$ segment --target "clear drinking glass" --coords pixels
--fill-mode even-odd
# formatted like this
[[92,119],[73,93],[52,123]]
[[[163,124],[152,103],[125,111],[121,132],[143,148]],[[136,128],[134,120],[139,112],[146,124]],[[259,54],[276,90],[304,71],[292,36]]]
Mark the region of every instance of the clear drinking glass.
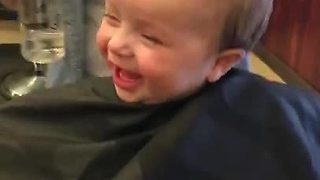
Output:
[[60,0],[18,0],[18,13],[21,29],[23,39],[21,43],[21,52],[23,57],[34,65],[34,69],[31,73],[30,71],[16,72],[8,75],[4,80],[0,87],[0,93],[9,99],[27,94],[38,90],[45,89],[47,77],[45,75],[47,64],[53,63],[57,61],[62,60],[65,55],[64,32],[62,19],[61,6],[57,6]]
[[57,7],[58,0],[20,0],[19,11],[19,16],[21,24],[21,31],[24,37],[21,43],[21,52],[24,58],[29,61],[40,65],[52,63],[60,60],[64,57],[65,53],[64,42],[64,36],[63,25],[61,17],[61,10]]

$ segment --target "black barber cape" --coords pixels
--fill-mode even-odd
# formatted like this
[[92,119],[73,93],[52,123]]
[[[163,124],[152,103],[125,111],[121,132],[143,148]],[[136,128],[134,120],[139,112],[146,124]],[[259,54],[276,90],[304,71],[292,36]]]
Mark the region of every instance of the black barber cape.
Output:
[[101,180],[105,179],[126,180],[320,180],[320,102],[319,97],[279,84],[268,82],[262,78],[239,70],[233,70],[218,82],[207,86],[192,96],[172,102],[156,105],[124,104],[116,96],[110,79],[92,79],[79,84],[51,90],[20,98],[2,105],[0,109],[0,180]]

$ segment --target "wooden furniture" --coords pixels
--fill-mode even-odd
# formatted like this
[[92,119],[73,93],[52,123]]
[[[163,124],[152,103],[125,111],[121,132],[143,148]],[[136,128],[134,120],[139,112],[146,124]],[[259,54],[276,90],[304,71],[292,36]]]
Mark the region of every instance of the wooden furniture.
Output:
[[19,26],[18,22],[16,21],[0,20],[0,44],[19,44],[22,38],[22,34],[20,33]]
[[[262,41],[263,48],[273,54],[273,55],[266,56],[264,51],[264,57],[262,59],[266,60],[266,63],[273,66],[272,68],[281,76],[282,75],[284,80],[297,81],[292,84],[303,84],[307,86],[309,85],[320,92],[320,19],[319,21],[320,13],[320,0],[275,0],[273,17],[272,16],[269,28]],[[283,62],[267,62],[276,57]],[[261,47],[258,51],[258,55],[261,54]],[[284,67],[274,67],[283,65],[290,68]]]

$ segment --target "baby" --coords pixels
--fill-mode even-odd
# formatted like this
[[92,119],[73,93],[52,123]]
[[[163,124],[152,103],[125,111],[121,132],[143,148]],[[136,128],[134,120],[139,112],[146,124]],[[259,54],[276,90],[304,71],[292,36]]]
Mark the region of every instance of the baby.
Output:
[[261,77],[233,68],[257,42],[266,28],[272,9],[272,0],[106,0],[106,12],[96,39],[99,48],[109,66],[113,71],[113,78],[95,78],[86,80],[77,84],[53,89],[26,96],[7,103],[0,107],[0,179],[79,179],[97,180],[104,179],[127,180],[296,180],[318,180],[320,175],[320,100],[318,96],[292,87],[267,81]]
[[165,1],[106,1],[106,13],[97,36],[98,45],[107,62],[114,71],[113,78],[118,96],[124,101],[129,102],[157,103],[187,96],[198,90],[207,82],[214,82],[218,80],[242,59],[258,40],[265,29],[272,9],[272,0],[247,1],[229,0],[225,1],[207,0],[201,0],[201,2]]

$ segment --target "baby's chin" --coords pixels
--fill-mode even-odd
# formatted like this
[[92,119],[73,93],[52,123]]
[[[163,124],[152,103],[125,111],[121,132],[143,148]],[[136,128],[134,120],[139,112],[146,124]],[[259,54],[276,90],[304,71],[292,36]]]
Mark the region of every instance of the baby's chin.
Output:
[[124,102],[127,103],[141,103],[145,104],[145,99],[147,99],[143,97],[141,93],[135,92],[129,92],[124,90],[120,88],[115,85],[116,93],[119,99]]
[[126,103],[131,103],[129,104],[136,103],[149,105],[160,104],[169,101],[168,98],[166,98],[155,96],[149,95],[149,93],[143,92],[138,92],[134,93],[132,92],[128,92],[116,86],[115,85],[116,93],[117,95],[120,100]]
[[179,101],[190,96],[195,92],[193,91],[189,92],[178,95],[174,95],[160,96],[157,94],[152,95],[147,93],[143,93],[139,94],[140,93],[135,94],[129,93],[116,86],[115,85],[117,95],[120,100],[126,103],[133,104],[141,104],[152,105],[161,104]]

